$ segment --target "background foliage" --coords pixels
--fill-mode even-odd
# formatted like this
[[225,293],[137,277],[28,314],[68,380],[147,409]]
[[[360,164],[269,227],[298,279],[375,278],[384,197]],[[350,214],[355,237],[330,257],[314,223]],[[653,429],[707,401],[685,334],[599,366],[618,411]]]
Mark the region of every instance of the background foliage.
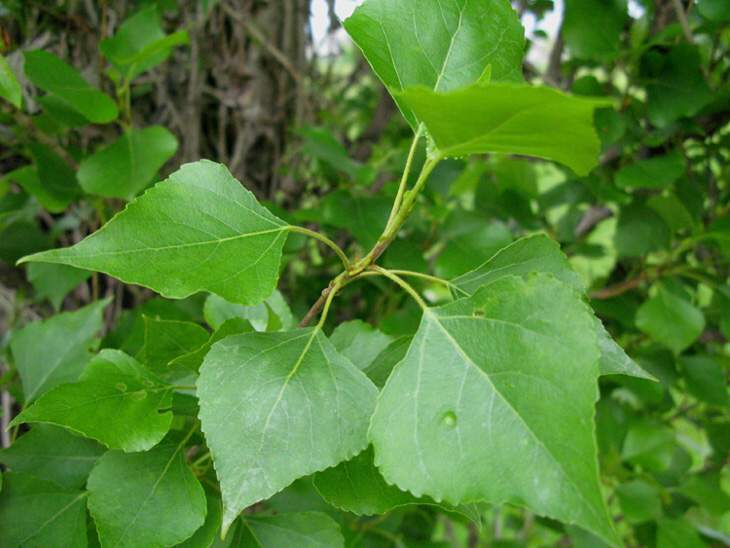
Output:
[[[483,267],[484,261],[512,242],[565,284],[586,290],[592,308],[619,345],[609,366],[635,375],[603,375],[595,415],[601,490],[619,536],[627,546],[685,547],[730,545],[730,423],[727,381],[730,362],[730,125],[730,4],[723,0],[566,1],[556,36],[533,30],[525,44],[502,45],[486,79],[544,84],[581,96],[602,98],[594,115],[601,163],[581,162],[590,135],[561,141],[587,112],[545,108],[543,129],[558,151],[546,156],[567,165],[509,155],[475,155],[447,130],[451,122],[469,128],[475,117],[470,99],[500,109],[497,87],[473,88],[432,109],[437,97],[425,89],[408,90],[397,98],[405,119],[360,52],[345,38],[330,1],[330,48],[312,42],[308,0],[48,2],[0,1],[0,167],[0,323],[3,335],[0,546],[123,545],[138,546],[284,545],[309,541],[312,545],[601,546],[593,534],[514,505],[448,505],[389,486],[373,465],[373,447],[360,452],[358,431],[340,440],[337,454],[352,461],[297,480],[283,490],[255,487],[268,495],[241,500],[244,516],[223,515],[217,474],[234,473],[250,448],[227,442],[247,426],[204,406],[199,417],[228,426],[232,432],[200,432],[194,371],[266,348],[274,365],[284,363],[306,342],[291,331],[342,268],[337,254],[301,233],[279,238],[290,224],[322,230],[351,257],[360,258],[376,245],[388,218],[418,119],[427,122],[437,146],[451,153],[431,174],[407,224],[383,255],[380,265],[452,279],[452,289],[430,279],[412,280],[428,305],[450,303],[454,293],[477,291],[476,278],[508,264],[504,253]],[[182,223],[204,209],[236,223],[245,208],[256,209],[273,232],[261,246],[280,247],[283,262],[277,292],[272,282],[219,284],[190,273],[188,288],[169,281],[185,267],[140,261],[144,279],[118,274],[119,278],[158,287],[159,293],[109,276],[61,264],[15,262],[25,255],[77,243],[107,222],[134,197],[174,172],[189,201],[156,187],[149,193],[171,222]],[[327,319],[315,359],[342,368],[343,386],[360,397],[361,408],[334,409],[357,422],[375,395],[349,368],[353,362],[380,388],[406,352],[422,318],[418,303],[383,277],[369,277],[341,289]],[[535,297],[531,282],[494,281],[519,294],[558,330],[566,348],[578,348],[588,320],[559,285]],[[180,164],[204,158],[222,162],[256,197],[234,190],[225,205],[195,195],[197,174],[229,185],[231,176],[204,163],[178,171]],[[234,404],[249,395],[236,384],[201,375],[197,395]],[[523,21],[537,28],[558,8],[546,0],[523,0],[512,3]],[[540,338],[552,351],[543,360],[559,369],[584,359]],[[398,414],[397,397],[372,423],[371,434],[385,439],[392,431],[382,417]],[[477,309],[530,316],[477,292]],[[291,474],[287,447],[269,457],[281,478]],[[521,73],[502,69],[500,61],[526,52]],[[426,148],[416,148],[411,186],[428,158]],[[58,414],[82,402],[95,412],[67,413],[59,427]],[[376,72],[394,91],[402,91],[384,69],[371,61]],[[121,236],[161,241],[166,235],[145,231]],[[404,463],[380,461],[381,469],[397,476]],[[413,341],[431,356],[433,335]],[[236,519],[224,542],[217,538],[222,523]],[[522,452],[505,446],[504,457],[518,463]],[[568,263],[545,236],[519,239],[543,232],[559,243]],[[445,326],[453,306],[429,321]],[[580,386],[580,368],[560,382]],[[500,108],[508,109],[522,100],[516,90]],[[346,29],[363,45],[355,17]],[[391,34],[409,43],[406,23]],[[331,455],[313,453],[311,459],[331,465]],[[538,103],[545,106],[554,95],[543,88]],[[216,471],[207,444],[216,446]],[[229,343],[255,340],[252,348]]]

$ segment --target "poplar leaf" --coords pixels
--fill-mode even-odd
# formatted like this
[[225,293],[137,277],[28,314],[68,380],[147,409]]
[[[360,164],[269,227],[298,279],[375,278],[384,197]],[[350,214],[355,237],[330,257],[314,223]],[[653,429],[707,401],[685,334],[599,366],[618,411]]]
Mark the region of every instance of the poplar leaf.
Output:
[[455,505],[482,500],[495,504],[512,503],[550,517],[588,529],[615,546],[619,544],[600,492],[593,421],[594,406],[598,396],[597,382],[599,353],[593,317],[576,292],[548,274],[536,274],[525,279],[513,277],[502,278],[472,296],[442,307],[424,310],[422,321],[407,354],[393,372],[379,398],[368,435],[375,449],[375,462],[387,481],[418,496],[425,495]]
[[170,438],[148,452],[127,454],[111,450],[101,458],[89,477],[89,510],[94,519],[102,546],[161,548],[178,544],[190,537],[204,523],[207,505],[203,488],[185,463],[182,443],[176,443]]
[[280,491],[298,478],[335,465],[365,449],[367,425],[374,406],[377,390],[364,374],[337,351],[318,328],[307,328],[288,332],[266,333],[249,333],[228,337],[216,343],[204,359],[197,385],[200,404],[200,417],[220,483],[224,506],[223,527],[224,533],[243,509]]
[[47,251],[24,257],[20,262],[36,261],[63,264],[106,273],[125,282],[146,286],[169,298],[184,298],[200,291],[211,291],[233,302],[256,304],[271,294],[276,284],[283,246],[289,226],[260,205],[223,165],[204,160],[183,166],[166,180],[156,185],[132,202],[101,229],[72,247]]
[[593,125],[594,109],[611,105],[608,101],[574,97],[552,88],[514,84],[491,84],[486,86],[475,85],[446,93],[437,92],[421,86],[407,88],[398,96],[401,102],[409,107],[422,120],[441,155],[457,157],[481,153],[522,154],[556,161],[569,167],[579,175],[587,175],[597,163],[601,145]]
[[397,94],[408,87],[420,85],[436,91],[448,91],[485,80],[485,73],[490,75],[491,81],[522,81],[521,65],[524,52],[524,31],[517,15],[507,0],[444,0],[429,2],[414,0],[367,0],[344,23],[344,27],[361,50],[375,72],[391,93],[407,121],[415,128],[421,116]]
[[169,430],[173,415],[168,410],[172,403],[172,388],[162,383],[135,360],[119,350],[104,349],[91,361],[78,382],[59,386],[42,396],[39,400],[16,416],[11,424],[32,423],[45,423],[58,425],[101,442],[109,447],[129,451],[144,451],[158,443]]

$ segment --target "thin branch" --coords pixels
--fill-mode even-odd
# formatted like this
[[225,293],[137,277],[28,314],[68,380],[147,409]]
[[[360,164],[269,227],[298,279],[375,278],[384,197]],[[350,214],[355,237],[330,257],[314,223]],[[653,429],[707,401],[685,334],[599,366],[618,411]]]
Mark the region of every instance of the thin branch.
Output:
[[345,270],[349,270],[351,266],[349,259],[342,249],[333,241],[319,232],[313,231],[306,228],[292,225],[288,227],[288,231],[299,233],[311,237],[320,241],[332,249],[338,256],[343,264]]
[[400,277],[389,270],[373,264],[370,269],[383,275],[398,285],[408,293],[424,311],[428,310],[428,305],[413,287]]

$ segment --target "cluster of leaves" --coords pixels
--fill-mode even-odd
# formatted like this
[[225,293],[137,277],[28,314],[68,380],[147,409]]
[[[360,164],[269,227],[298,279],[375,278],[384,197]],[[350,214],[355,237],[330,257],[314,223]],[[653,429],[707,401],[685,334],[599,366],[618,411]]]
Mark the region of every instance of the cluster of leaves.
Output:
[[[728,160],[730,14],[726,3],[705,0],[674,24],[650,31],[658,13],[630,19],[626,1],[568,0],[561,35],[569,56],[557,76],[574,94],[524,81],[525,37],[519,17],[507,0],[366,0],[344,26],[402,113],[365,165],[351,159],[336,137],[320,126],[300,129],[309,177],[334,191],[309,195],[297,212],[264,206],[220,164],[205,160],[184,165],[161,182],[149,187],[178,144],[165,128],[131,128],[134,79],[167,58],[186,33],[163,33],[155,7],[140,10],[101,45],[116,99],[94,87],[65,62],[45,51],[26,52],[23,74],[44,95],[35,99],[42,113],[25,115],[21,85],[5,60],[0,61],[0,95],[8,104],[4,121],[17,132],[27,164],[3,177],[0,258],[23,265],[37,298],[59,308],[67,294],[93,277],[87,306],[12,329],[6,349],[11,367],[1,381],[21,405],[10,423],[15,442],[0,453],[5,470],[0,493],[0,545],[101,546],[316,546],[499,542],[535,545],[570,538],[575,545],[701,546],[730,537],[727,457],[730,437],[727,385],[730,327]],[[122,136],[92,152],[65,146],[77,128],[118,120]],[[126,293],[147,290],[160,294],[118,314]],[[330,330],[339,297],[351,301],[349,319]],[[303,276],[325,287],[313,302]],[[330,118],[355,116],[349,99]],[[336,239],[295,223],[311,223],[339,235]],[[600,32],[586,22],[598,14],[605,23]],[[298,328],[288,303],[305,313]],[[288,291],[276,290],[282,270]],[[403,169],[391,182],[375,180]],[[48,249],[55,240],[75,245]],[[323,259],[318,243],[331,249]]]

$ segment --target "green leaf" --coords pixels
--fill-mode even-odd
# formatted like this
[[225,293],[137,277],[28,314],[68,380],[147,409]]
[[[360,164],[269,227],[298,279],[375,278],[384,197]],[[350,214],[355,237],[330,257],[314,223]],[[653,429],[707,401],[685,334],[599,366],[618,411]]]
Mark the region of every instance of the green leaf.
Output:
[[691,498],[704,508],[713,514],[720,516],[730,511],[730,495],[723,490],[722,478],[719,472],[711,471],[689,476],[678,491]]
[[22,89],[13,71],[4,56],[0,55],[0,97],[6,100],[19,109],[21,108],[22,100]]
[[361,370],[366,370],[376,358],[392,341],[391,337],[383,333],[369,324],[360,320],[351,320],[338,325],[330,336],[330,341],[337,351]]
[[59,386],[42,396],[39,400],[16,416],[12,424],[40,422],[62,426],[82,435],[97,440],[111,448],[127,451],[145,451],[157,444],[169,430],[173,416],[169,410],[172,400],[171,387],[162,383],[131,357],[118,350],[104,349],[89,364],[78,382]]
[[206,357],[197,384],[200,403],[200,417],[221,486],[224,505],[223,531],[227,530],[243,509],[278,492],[298,478],[335,465],[362,451],[367,445],[366,432],[377,391],[367,377],[337,351],[317,327],[277,333],[250,333],[229,337],[215,344]]
[[673,47],[665,54],[652,49],[641,58],[641,72],[646,83],[648,118],[657,127],[666,127],[682,117],[694,116],[713,99],[713,95],[705,80],[701,67],[702,61],[699,51],[695,45],[683,43]]
[[357,456],[334,467],[318,473],[314,477],[314,485],[323,498],[331,505],[344,511],[366,516],[384,514],[397,507],[412,504],[418,504],[425,501],[386,483],[373,462],[373,451],[370,447]]
[[161,373],[167,372],[167,367],[174,359],[195,351],[208,342],[210,335],[204,328],[197,324],[190,322],[171,320],[162,320],[144,316],[145,331],[144,344],[136,358],[154,371]]
[[[52,94],[47,94],[37,98],[37,102],[40,104],[44,111],[52,121],[66,128],[80,128],[89,124],[89,120],[72,108],[65,102],[57,96]],[[35,120],[38,125],[38,117]]]
[[16,368],[20,376],[26,403],[30,402],[47,391],[63,383],[76,381],[91,356],[91,351],[98,342],[96,336],[103,326],[102,312],[111,300],[105,299],[91,304],[74,312],[69,312],[56,315],[46,320],[34,322],[14,333],[11,339],[10,346]]
[[648,420],[642,419],[631,424],[624,441],[621,455],[624,460],[650,471],[659,472],[667,469],[671,464],[675,447],[674,437],[671,430]]
[[157,6],[153,5],[142,9],[122,23],[116,33],[110,38],[103,40],[100,44],[100,50],[111,62],[115,64],[122,78],[130,80],[166,60],[174,47],[188,42],[187,32],[181,31],[166,36],[161,27]]
[[374,168],[368,165],[364,165],[352,159],[345,148],[326,128],[307,126],[297,132],[303,139],[302,152],[305,156],[317,159],[338,172],[344,173],[355,182],[362,184],[370,183],[375,173]]
[[184,443],[177,443],[171,438],[151,450],[143,453],[127,454],[111,450],[101,458],[89,477],[89,510],[94,519],[102,546],[131,547],[162,547],[175,545],[189,538],[204,523],[207,507],[205,494],[200,484],[186,464],[183,451]]
[[[549,273],[579,293],[583,293],[585,289],[580,276],[572,269],[568,260],[561,250],[559,244],[543,233],[522,238],[503,248],[474,270],[452,280],[453,284],[467,294],[473,294],[481,287],[486,286],[502,278],[513,275],[523,277],[536,272]],[[594,318],[596,328],[598,345],[601,352],[599,367],[601,375],[620,374],[656,380],[638,366],[609,335],[600,320]]]
[[525,278],[504,277],[469,297],[442,307],[425,310],[420,327],[404,360],[396,367],[380,395],[369,433],[375,452],[375,462],[387,481],[418,496],[425,494],[454,505],[480,500],[495,504],[510,502],[550,517],[588,529],[613,545],[619,545],[601,496],[597,470],[593,415],[598,393],[597,387],[599,350],[596,343],[595,324],[590,311],[574,291],[550,275],[538,274]]
[[247,306],[230,302],[216,295],[211,295],[206,299],[203,312],[206,323],[215,329],[219,328],[227,321],[231,319],[247,319],[256,331],[279,330],[270,328],[275,326],[284,329],[291,329],[294,324],[294,319],[288,305],[279,291],[275,291],[261,303],[255,305]]
[[473,86],[446,93],[438,93],[422,87],[408,87],[399,96],[400,101],[411,108],[423,122],[434,141],[440,155],[457,157],[485,153],[520,154],[553,160],[568,166],[579,175],[586,175],[597,163],[601,145],[593,125],[594,109],[607,105],[606,101],[569,96],[555,89],[545,87],[509,84],[492,84],[487,86]]
[[730,21],[730,5],[724,0],[698,0],[697,6],[701,15],[707,19],[714,22],[725,22]]
[[87,547],[86,506],[86,492],[64,488],[52,482],[19,473],[6,473],[3,477],[2,491],[0,493],[0,545],[10,547],[43,547],[58,546],[60,540],[65,548],[83,548]]
[[212,547],[217,539],[221,527],[222,513],[222,504],[220,498],[207,493],[207,510],[204,524],[190,538],[176,546],[179,548],[208,548]]
[[658,520],[657,527],[656,548],[705,548],[706,544],[701,539],[694,527],[685,519],[681,518],[676,519],[665,518]]
[[678,180],[682,175],[686,168],[683,156],[677,152],[640,161],[625,166],[616,173],[616,184],[621,188],[627,189],[646,188],[666,188]]
[[572,55],[577,58],[601,61],[607,61],[616,57],[619,52],[620,38],[628,17],[627,0],[566,0],[562,32],[565,42]]
[[660,286],[655,296],[644,302],[637,311],[635,321],[637,327],[658,342],[669,348],[676,354],[690,346],[704,330],[705,324],[703,313],[689,302]]
[[438,256],[435,265],[436,275],[445,278],[451,278],[465,273],[479,266],[483,257],[490,257],[496,252],[508,245],[512,240],[512,234],[505,224],[498,221],[489,222],[483,215],[477,215],[459,211],[451,215],[442,228],[442,236],[444,240],[444,248]]
[[239,318],[233,318],[226,321],[218,327],[206,342],[198,348],[191,352],[180,356],[172,360],[169,365],[172,367],[183,367],[196,372],[202,364],[206,356],[213,344],[229,336],[250,332],[254,330],[250,322],[247,320]]
[[700,400],[712,405],[727,406],[729,401],[727,389],[726,373],[727,365],[723,366],[721,357],[715,357],[708,355],[696,355],[694,356],[684,356],[679,359],[689,392]]
[[381,352],[377,356],[373,362],[362,371],[370,378],[377,387],[382,388],[390,375],[393,369],[405,356],[410,345],[412,337],[404,335],[399,337],[392,342]]
[[25,176],[24,187],[29,193],[36,197],[41,204],[52,213],[58,213],[64,211],[70,203],[82,195],[75,173],[63,159],[47,146],[31,142],[28,146],[36,167],[36,177],[32,178],[32,173]]
[[177,151],[178,143],[174,135],[161,126],[154,126],[141,129],[131,129],[111,144],[97,151],[83,160],[79,166],[78,181],[87,193],[107,197],[130,199],[147,186],[160,169]]
[[391,93],[403,114],[414,130],[421,116],[397,94],[406,88],[418,85],[437,91],[449,91],[481,81],[486,71],[490,72],[492,81],[522,81],[522,60],[524,53],[524,31],[517,15],[507,0],[453,0],[423,3],[418,0],[367,0],[344,23],[344,27],[361,50],[375,72]]
[[32,284],[35,292],[35,297],[39,299],[48,299],[56,310],[59,310],[66,295],[85,281],[91,276],[91,272],[63,265],[39,263],[32,263],[28,265],[27,274],[28,281]]
[[615,247],[619,257],[642,257],[652,252],[668,248],[671,240],[671,233],[669,227],[659,214],[652,209],[641,203],[633,203],[620,209],[616,231],[613,238]]
[[662,515],[662,507],[659,488],[642,480],[634,480],[620,485],[615,489],[624,518],[630,523],[635,524],[657,519]]
[[62,428],[48,425],[39,424],[20,437],[9,447],[0,451],[0,462],[9,467],[12,471],[31,474],[40,479],[51,481],[61,486],[72,489],[82,487],[95,463],[105,450],[102,446],[93,441],[72,434]]
[[200,291],[214,292],[229,300],[246,304],[256,304],[270,295],[276,284],[283,245],[289,226],[258,204],[251,193],[241,186],[224,166],[207,160],[185,165],[163,182],[156,185],[130,204],[101,229],[72,247],[47,251],[22,258],[21,262],[35,261],[62,264],[104,272],[125,282],[146,286],[169,298],[184,298]]
[[344,548],[345,543],[338,524],[329,516],[320,512],[302,512],[298,513],[287,513],[274,516],[245,516],[238,525],[232,539],[230,546],[237,548],[278,548],[282,547],[313,548]]
[[555,240],[542,233],[519,239],[499,251],[475,269],[452,280],[453,284],[470,294],[476,292],[480,287],[500,278],[511,275],[523,276],[535,272],[549,273],[581,293],[586,289],[580,277],[570,266],[566,257]]
[[48,51],[37,50],[25,52],[25,72],[28,78],[37,86],[46,92],[54,94],[69,107],[83,115],[91,122],[103,124],[116,120],[118,113],[117,107],[112,99],[91,85],[72,67]]

